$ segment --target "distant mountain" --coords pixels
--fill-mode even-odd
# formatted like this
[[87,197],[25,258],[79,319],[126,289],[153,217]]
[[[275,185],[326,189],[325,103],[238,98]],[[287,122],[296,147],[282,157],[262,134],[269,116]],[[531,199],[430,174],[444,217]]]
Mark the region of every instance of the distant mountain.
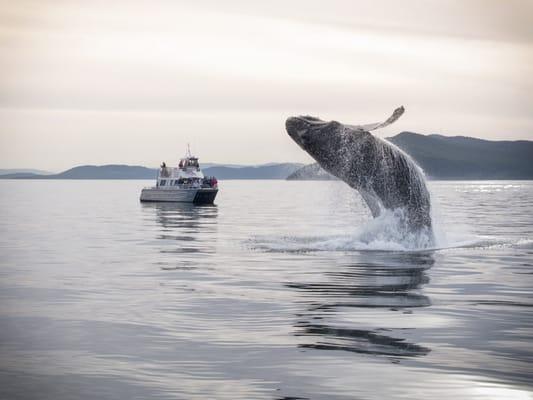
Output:
[[54,176],[54,179],[155,179],[157,175],[157,169],[153,169],[141,166],[115,165],[94,166],[89,165],[83,166],[75,167]]
[[32,174],[45,175],[52,174],[52,172],[42,170],[34,169],[0,169],[0,175],[6,175],[11,174],[9,175],[16,174]]
[[54,176],[54,179],[155,179],[157,175],[157,169],[153,168],[148,168],[136,165],[103,165],[99,166],[89,165],[84,165],[79,167],[75,167]]
[[4,178],[5,179],[154,179],[157,175],[157,170],[139,166],[115,165],[94,166],[90,165],[85,165],[72,168],[58,174],[44,175],[30,174],[26,173],[12,174],[0,176],[0,179]]
[[327,172],[323,169],[316,163],[312,164],[306,165],[305,166],[295,171],[287,177],[287,180],[336,180],[337,178]]
[[491,141],[462,136],[450,137],[439,135],[430,135],[426,136],[410,132],[403,132],[388,139],[413,157],[424,170],[428,177],[443,179],[533,179],[533,141]]
[[[425,135],[409,132],[403,132],[387,139],[411,155],[422,168],[430,179],[465,179],[469,180],[500,179],[533,179],[533,141],[491,141],[461,136],[449,137],[438,135]],[[203,163],[204,175],[215,176],[219,179],[268,179],[313,180],[336,179],[314,164],[306,166],[296,163],[272,163],[256,166]],[[45,171],[25,170],[0,170],[10,172],[0,176],[0,179],[155,179],[158,169],[139,166],[117,165],[91,166],[86,165],[72,168],[59,174],[41,175]]]
[[[429,179],[464,179],[468,180],[501,179],[533,179],[533,141],[491,141],[461,136],[449,137],[438,135],[425,135],[409,132],[403,132],[397,135],[386,139],[410,155],[424,170]],[[320,168],[305,166],[306,170],[297,171],[287,179],[302,179],[306,180],[321,179],[321,175],[327,173]]]
[[[0,179],[155,179],[157,175],[158,169],[150,168],[139,166],[117,165],[108,165],[98,166],[86,165],[72,168],[59,174],[43,175],[32,173],[16,173],[0,175]],[[302,167],[303,164],[293,163],[281,163],[277,164],[273,164],[254,166],[232,166],[212,164],[213,166],[203,169],[204,174],[208,176],[215,176],[219,179],[285,179],[289,174]]]
[[204,176],[215,176],[219,179],[285,179],[295,171],[301,168],[304,164],[294,163],[285,163],[281,164],[271,164],[256,166],[230,167],[224,166],[216,166],[203,169]]
[[53,175],[44,175],[32,173],[10,173],[6,174],[0,175],[0,179],[51,179],[49,178]]

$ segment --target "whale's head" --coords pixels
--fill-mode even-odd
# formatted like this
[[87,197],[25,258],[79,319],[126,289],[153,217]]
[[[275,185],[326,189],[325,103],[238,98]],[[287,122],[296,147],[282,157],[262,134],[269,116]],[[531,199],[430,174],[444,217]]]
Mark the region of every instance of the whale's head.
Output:
[[309,116],[298,116],[294,117],[289,117],[286,121],[286,129],[290,137],[325,169],[338,177],[339,166],[339,162],[346,161],[349,153],[353,154],[354,148],[361,139],[371,134],[367,132],[355,130],[336,121],[324,121],[318,118]]

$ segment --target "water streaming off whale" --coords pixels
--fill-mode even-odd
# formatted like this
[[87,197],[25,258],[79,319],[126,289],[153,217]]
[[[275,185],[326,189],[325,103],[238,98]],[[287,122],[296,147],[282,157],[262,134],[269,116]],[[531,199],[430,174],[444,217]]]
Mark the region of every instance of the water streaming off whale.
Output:
[[138,204],[138,190],[149,182],[123,181],[2,181],[0,201],[0,274],[0,398],[51,399],[61,398],[258,399],[449,398],[486,398],[490,394],[503,398],[526,397],[531,393],[533,310],[530,294],[533,288],[533,232],[531,223],[533,184],[529,182],[428,182],[434,203],[439,204],[439,220],[448,238],[444,249],[416,251],[387,241],[379,218],[373,220],[366,205],[343,182],[224,181],[216,207]]
[[404,112],[404,107],[398,107],[385,122],[362,125],[349,125],[334,121],[327,122],[315,117],[307,116],[289,117],[286,121],[286,129],[289,136],[327,172],[343,181],[358,192],[368,207],[374,218],[380,217],[385,213],[394,213],[394,218],[386,223],[394,224],[394,229],[400,232],[400,237],[410,236],[410,241],[415,241],[417,248],[428,248],[436,245],[433,229],[430,195],[427,189],[424,173],[411,157],[393,144],[374,136],[369,132],[394,123]]

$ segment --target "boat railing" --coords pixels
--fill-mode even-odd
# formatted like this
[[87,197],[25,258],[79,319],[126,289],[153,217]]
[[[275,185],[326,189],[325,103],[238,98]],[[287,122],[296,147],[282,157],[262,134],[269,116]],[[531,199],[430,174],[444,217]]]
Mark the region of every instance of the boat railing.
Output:
[[[176,179],[182,177],[182,174],[180,173],[180,169],[176,168],[171,168],[167,167],[166,170],[160,169],[159,170],[157,176],[158,179],[162,178],[165,179]],[[195,173],[200,171],[200,169],[194,169]],[[183,169],[182,169],[182,171],[188,171]]]
[[[203,182],[201,183],[184,183],[175,185],[171,185],[157,186],[157,189],[165,190],[186,189],[213,188],[217,187],[216,183],[215,185],[209,183],[205,183]],[[151,186],[145,186],[144,189],[152,189],[155,187]]]

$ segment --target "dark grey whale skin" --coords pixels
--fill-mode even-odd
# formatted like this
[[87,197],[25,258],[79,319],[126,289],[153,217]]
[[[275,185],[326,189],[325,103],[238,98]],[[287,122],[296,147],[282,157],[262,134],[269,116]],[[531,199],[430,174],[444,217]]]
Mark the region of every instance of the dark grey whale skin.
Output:
[[402,107],[398,115],[394,114],[388,121],[392,122],[362,126],[345,125],[335,121],[326,122],[314,117],[307,116],[291,117],[286,120],[286,129],[290,137],[303,149],[316,160],[323,169],[342,180],[360,193],[375,217],[379,216],[382,209],[394,210],[400,208],[405,210],[406,222],[410,230],[418,230],[427,229],[432,235],[432,228],[430,198],[422,171],[407,154],[388,142],[374,136],[365,129],[376,129],[393,122],[403,113]]

